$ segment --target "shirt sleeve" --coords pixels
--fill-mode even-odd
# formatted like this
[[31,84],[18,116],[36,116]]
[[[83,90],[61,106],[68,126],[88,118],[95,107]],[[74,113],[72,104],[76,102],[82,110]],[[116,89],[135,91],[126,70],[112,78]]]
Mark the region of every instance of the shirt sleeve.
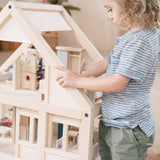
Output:
[[139,39],[134,39],[130,41],[129,41],[122,50],[122,52],[119,63],[116,69],[116,73],[123,75],[132,79],[138,80],[142,80],[146,78],[145,77],[148,71],[152,65],[153,63],[152,50],[150,45],[147,41]]
[[110,64],[111,60],[112,50],[106,57],[107,60]]

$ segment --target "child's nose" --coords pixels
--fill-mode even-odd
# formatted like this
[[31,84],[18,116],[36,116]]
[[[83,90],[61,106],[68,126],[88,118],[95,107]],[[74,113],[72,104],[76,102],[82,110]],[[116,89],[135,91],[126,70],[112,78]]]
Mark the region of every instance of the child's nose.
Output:
[[112,21],[113,19],[113,17],[111,13],[108,13],[108,20]]

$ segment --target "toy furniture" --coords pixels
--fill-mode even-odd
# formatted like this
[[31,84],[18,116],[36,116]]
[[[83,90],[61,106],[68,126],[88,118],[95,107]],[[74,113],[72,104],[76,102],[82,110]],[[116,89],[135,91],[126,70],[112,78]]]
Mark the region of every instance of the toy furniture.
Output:
[[[0,66],[0,103],[13,106],[13,121],[14,125],[13,130],[13,142],[15,142],[15,157],[24,160],[91,160],[92,158],[94,118],[100,114],[100,103],[95,103],[95,99],[90,99],[88,95],[82,90],[67,88],[63,88],[56,82],[55,77],[56,74],[55,65],[58,64],[64,65],[79,75],[83,70],[84,65],[92,65],[103,58],[100,54],[73,20],[64,9],[62,6],[43,4],[39,4],[19,2],[14,2],[12,1],[7,4],[0,14],[0,40],[6,41],[21,42],[20,47]],[[79,43],[80,47],[68,46],[57,46],[57,53],[54,52],[43,38],[43,33],[50,31],[67,31],[73,33]],[[62,139],[57,139],[58,129],[57,128],[58,124],[63,124],[63,128]],[[11,83],[7,83],[6,79],[10,73],[8,73],[9,67],[11,65],[13,66],[12,79]]]

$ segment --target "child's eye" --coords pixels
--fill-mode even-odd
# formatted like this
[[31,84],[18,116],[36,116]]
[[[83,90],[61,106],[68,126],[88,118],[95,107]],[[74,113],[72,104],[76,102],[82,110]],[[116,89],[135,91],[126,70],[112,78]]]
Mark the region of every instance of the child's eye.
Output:
[[108,9],[108,13],[113,11],[112,10],[112,9]]

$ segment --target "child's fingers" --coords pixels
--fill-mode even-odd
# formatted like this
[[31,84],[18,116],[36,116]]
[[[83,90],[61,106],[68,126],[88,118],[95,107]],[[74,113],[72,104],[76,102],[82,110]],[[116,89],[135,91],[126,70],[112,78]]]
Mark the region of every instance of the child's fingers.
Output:
[[58,76],[57,75],[55,79],[57,80],[55,81],[58,81],[64,77],[63,75],[59,75]]
[[61,85],[61,87],[65,88],[66,87],[67,87],[65,80]]
[[65,71],[66,69],[64,66],[60,65],[56,65],[55,68],[62,71]]
[[61,84],[64,83],[64,79],[62,78],[58,80],[59,85],[63,85]]
[[66,83],[64,79],[62,78],[61,80],[60,78],[58,82],[61,87],[65,88],[66,87]]

